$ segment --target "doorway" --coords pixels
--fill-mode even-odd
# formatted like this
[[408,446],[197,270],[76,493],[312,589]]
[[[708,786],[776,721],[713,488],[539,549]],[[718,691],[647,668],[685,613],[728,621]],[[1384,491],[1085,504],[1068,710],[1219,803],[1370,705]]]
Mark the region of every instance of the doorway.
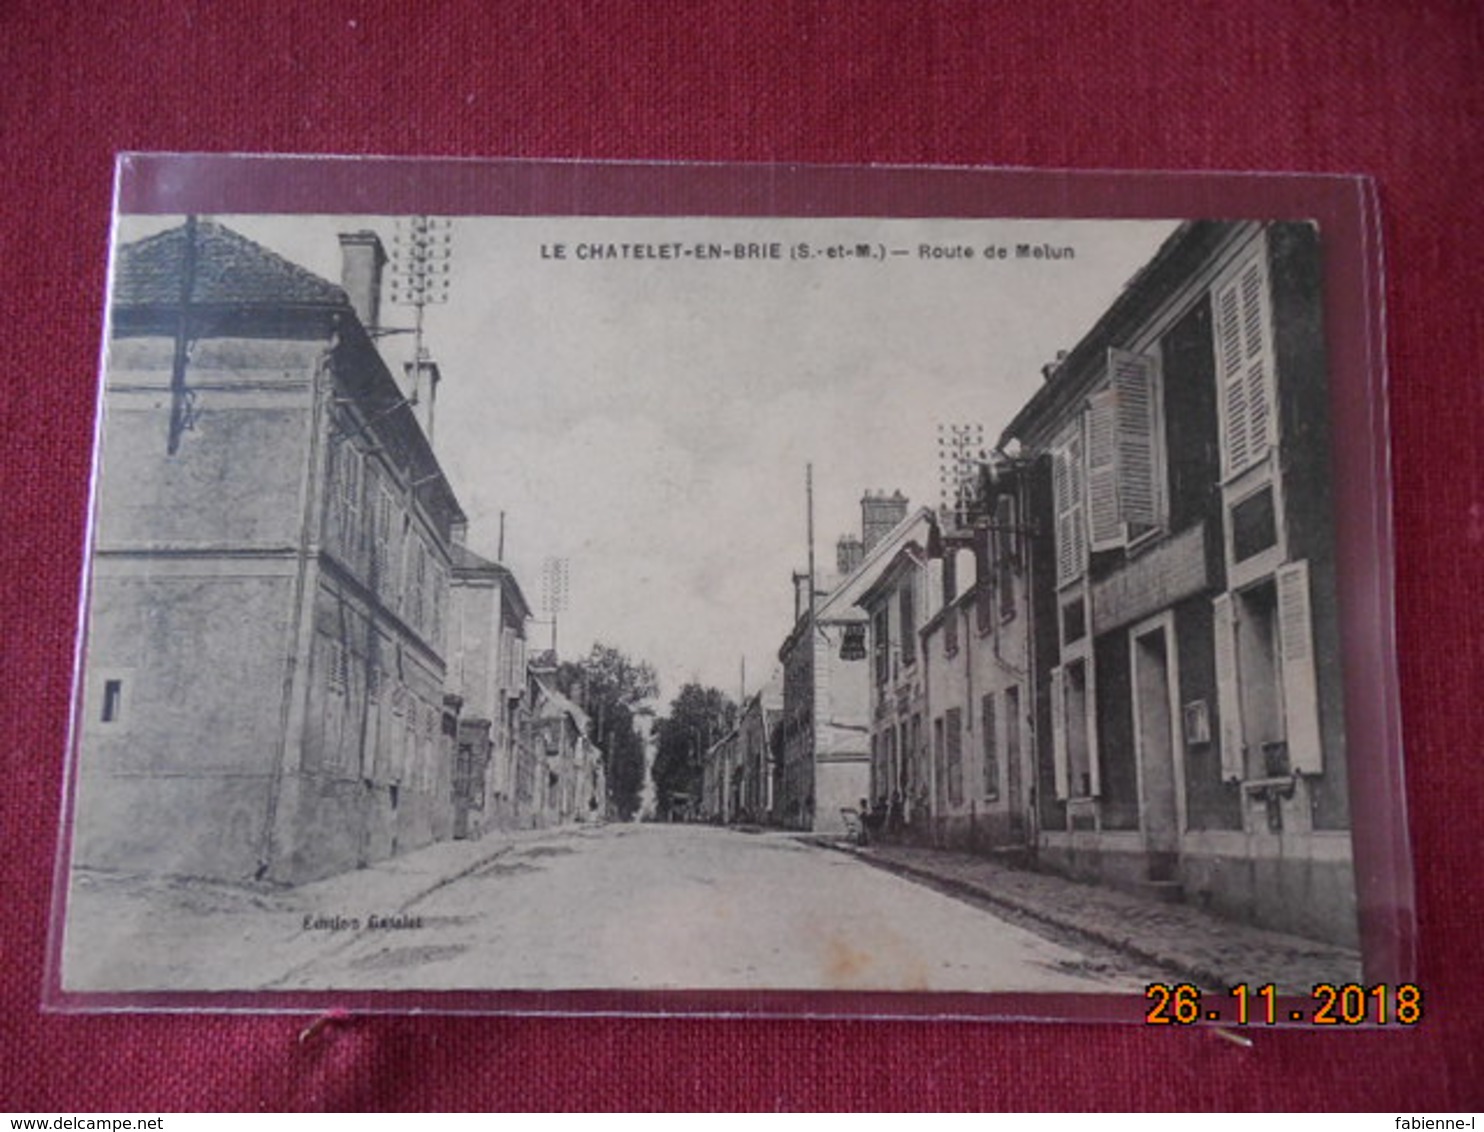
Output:
[[1167,617],[1137,629],[1131,635],[1131,669],[1141,822],[1148,862],[1150,880],[1173,880],[1179,854],[1180,820],[1177,715],[1178,694],[1172,657],[1173,641],[1170,621]]

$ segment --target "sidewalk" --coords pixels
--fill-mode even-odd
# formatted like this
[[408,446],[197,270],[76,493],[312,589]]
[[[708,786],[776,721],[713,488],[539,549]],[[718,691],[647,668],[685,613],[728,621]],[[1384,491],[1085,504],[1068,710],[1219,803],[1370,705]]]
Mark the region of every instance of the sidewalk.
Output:
[[[408,912],[424,897],[475,872],[502,868],[506,857],[547,842],[583,836],[595,826],[566,826],[543,830],[491,831],[484,839],[441,841],[371,865],[291,888],[77,870],[71,881],[66,950],[67,987],[72,990],[182,990],[261,989],[273,986],[298,969],[354,942],[372,916],[393,917]],[[334,926],[308,931],[306,918]]]
[[1360,957],[1357,951],[1226,920],[1187,905],[1167,903],[1050,874],[1019,869],[978,855],[880,843],[864,847],[841,841],[824,841],[828,846],[854,855],[875,866],[960,894],[977,898],[1057,928],[1073,931],[1162,968],[1176,970],[1204,988],[1224,989],[1243,983],[1255,987],[1274,982],[1280,992],[1309,994],[1316,983],[1360,982]]

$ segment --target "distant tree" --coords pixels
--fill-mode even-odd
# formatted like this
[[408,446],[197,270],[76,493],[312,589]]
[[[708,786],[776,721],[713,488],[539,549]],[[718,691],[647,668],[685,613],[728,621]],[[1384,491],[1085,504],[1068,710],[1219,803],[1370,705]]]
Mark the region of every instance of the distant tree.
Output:
[[688,682],[680,691],[670,705],[669,714],[655,721],[657,748],[653,771],[657,802],[661,813],[671,813],[698,799],[701,788],[702,756],[711,745],[726,735],[737,723],[737,705],[726,694],[715,688]]
[[561,662],[553,678],[558,690],[585,709],[590,719],[590,738],[604,753],[609,799],[615,814],[623,820],[630,820],[638,809],[645,773],[643,743],[633,725],[634,711],[643,703],[658,697],[658,681],[652,665],[632,659],[616,647],[596,642],[585,659]]

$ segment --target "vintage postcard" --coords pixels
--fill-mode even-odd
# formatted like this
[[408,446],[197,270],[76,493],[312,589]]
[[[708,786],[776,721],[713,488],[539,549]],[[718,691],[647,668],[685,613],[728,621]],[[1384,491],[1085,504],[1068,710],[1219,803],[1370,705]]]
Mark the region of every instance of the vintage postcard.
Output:
[[1101,996],[1185,1023],[1197,987],[1200,1020],[1313,1021],[1327,983],[1345,1023],[1385,1023],[1398,1009],[1392,936],[1373,947],[1367,908],[1405,906],[1406,875],[1389,847],[1378,895],[1357,815],[1384,808],[1398,772],[1358,771],[1355,699],[1391,694],[1388,657],[1356,663],[1353,598],[1390,600],[1379,581],[1351,584],[1336,471],[1354,442],[1333,415],[1341,388],[1360,398],[1376,383],[1352,345],[1365,321],[1332,295],[1338,233],[1304,212],[1240,218],[1006,214],[730,214],[551,209],[534,193],[520,209],[448,210],[434,198],[380,211],[119,204],[111,261],[92,556],[54,946],[54,1001],[64,1006],[321,1004],[367,992],[466,993],[477,1008],[508,1009],[525,992],[602,993],[641,1011],[650,992],[804,996],[863,995],[888,1014],[892,995],[1031,996],[1051,1016],[1061,996]]

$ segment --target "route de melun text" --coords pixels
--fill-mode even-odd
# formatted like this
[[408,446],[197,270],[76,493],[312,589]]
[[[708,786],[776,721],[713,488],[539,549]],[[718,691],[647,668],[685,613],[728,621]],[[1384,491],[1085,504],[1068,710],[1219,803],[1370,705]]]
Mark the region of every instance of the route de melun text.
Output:
[[869,241],[855,242],[813,243],[805,241],[785,242],[667,242],[557,242],[540,244],[540,259],[552,261],[610,262],[615,261],[716,261],[749,262],[755,261],[858,260],[883,261],[902,258],[930,261],[945,260],[982,260],[990,262],[1075,260],[1075,246],[1044,243],[987,244],[983,245],[920,243],[908,246],[890,245]]

